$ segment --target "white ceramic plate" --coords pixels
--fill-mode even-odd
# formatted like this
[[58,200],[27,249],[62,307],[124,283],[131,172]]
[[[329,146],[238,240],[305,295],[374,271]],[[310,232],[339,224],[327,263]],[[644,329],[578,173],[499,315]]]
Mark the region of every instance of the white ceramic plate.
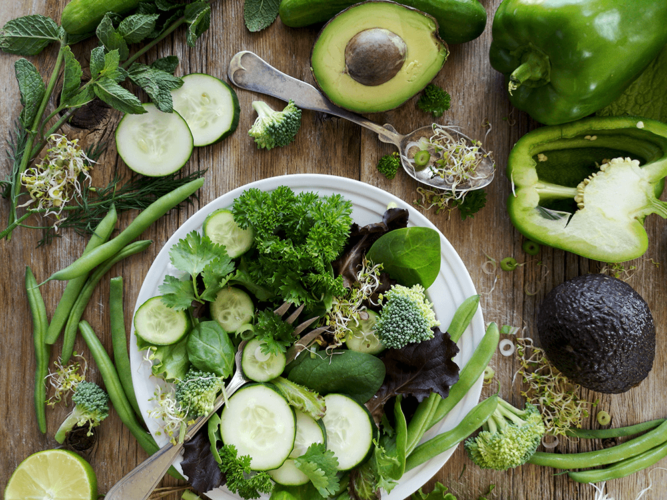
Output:
[[[384,191],[359,181],[333,176],[310,174],[297,174],[261,180],[236,189],[218,198],[197,212],[174,233],[157,256],[144,281],[134,311],[149,298],[159,295],[158,288],[166,274],[178,274],[169,261],[169,248],[194,229],[200,231],[207,216],[216,209],[230,207],[235,199],[245,190],[252,187],[270,191],[283,184],[291,187],[295,192],[314,191],[322,195],[338,193],[353,202],[353,220],[362,226],[380,220],[390,201],[410,211],[409,225],[436,228],[430,221],[402,200]],[[460,257],[447,239],[441,235],[442,260],[440,274],[428,291],[435,307],[436,316],[445,328],[450,322],[457,307],[468,297],[476,293],[474,285]],[[153,403],[149,401],[161,380],[151,376],[150,365],[142,359],[142,353],[137,350],[133,326],[130,353],[134,388],[142,414],[146,416]],[[444,465],[453,453],[452,449],[407,473],[389,495],[383,495],[386,499],[399,500],[406,498],[423,485]],[[440,424],[432,429],[424,436],[424,441],[456,426],[462,419],[478,402],[482,386],[481,377],[470,391]],[[458,343],[460,352],[455,359],[460,368],[466,363],[483,337],[485,330],[482,314],[480,309],[473,319],[472,323]],[[161,447],[168,442],[165,436],[155,434],[159,429],[159,421],[145,417],[149,430]],[[214,500],[235,500],[239,498],[224,487],[206,494]],[[181,472],[180,459],[173,464]]]

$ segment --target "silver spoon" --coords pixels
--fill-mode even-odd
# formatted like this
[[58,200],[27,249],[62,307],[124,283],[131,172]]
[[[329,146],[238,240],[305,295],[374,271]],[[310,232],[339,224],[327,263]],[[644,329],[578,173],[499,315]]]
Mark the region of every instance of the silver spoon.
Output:
[[[434,134],[432,125],[422,127],[406,135],[399,134],[391,124],[381,126],[365,118],[334,105],[319,91],[311,85],[282,73],[252,52],[242,51],[234,55],[230,63],[227,75],[233,84],[244,89],[272,96],[285,101],[292,100],[299,108],[322,112],[343,118],[369,129],[378,134],[380,141],[395,145],[401,153],[402,166],[409,175],[419,182],[438,189],[453,190],[451,180],[440,177],[432,166],[419,171],[409,162],[418,150],[416,146],[408,147],[422,138],[427,140]],[[482,188],[490,184],[494,177],[495,170],[493,160],[480,148],[480,153],[485,156],[475,170],[475,179],[456,185],[454,189],[460,192]],[[455,129],[450,127],[442,131],[457,143],[463,138],[469,146],[473,143],[472,139]]]

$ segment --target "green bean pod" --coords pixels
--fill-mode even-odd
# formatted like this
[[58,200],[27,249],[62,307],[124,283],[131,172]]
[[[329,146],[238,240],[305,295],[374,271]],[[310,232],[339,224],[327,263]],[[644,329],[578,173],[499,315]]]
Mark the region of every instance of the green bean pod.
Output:
[[499,399],[497,395],[494,395],[480,403],[472,409],[454,429],[443,433],[416,447],[408,457],[406,464],[406,472],[457,445],[468,437],[486,422],[497,408]]
[[575,472],[569,472],[568,475],[572,480],[582,483],[595,483],[622,478],[648,468],[667,456],[667,442],[662,444],[641,454],[617,463],[607,468],[587,471]]
[[123,281],[122,277],[115,277],[110,280],[110,325],[115,366],[126,396],[139,419],[143,421],[134,390],[132,380],[132,374],[127,344],[127,336],[124,321],[123,298]]
[[473,295],[465,300],[457,309],[451,322],[447,330],[453,342],[457,342],[464,333],[478,309],[480,299],[480,295]]
[[667,442],[667,422],[663,422],[660,426],[641,436],[616,446],[602,450],[570,454],[564,454],[537,452],[527,461],[532,464],[561,469],[578,469],[610,464],[639,455],[662,443]]
[[72,308],[65,329],[64,338],[61,356],[62,363],[67,363],[72,355],[78,326],[82,316],[95,288],[104,275],[110,270],[113,265],[129,256],[133,255],[142,251],[152,244],[152,240],[139,240],[128,245],[110,259],[98,267],[87,280]]
[[48,367],[50,355],[50,347],[43,341],[48,327],[48,320],[44,301],[34,276],[30,268],[26,265],[25,283],[28,301],[32,316],[33,324],[33,339],[35,352],[36,364],[34,395],[34,402],[37,420],[40,432],[46,434],[46,417],[45,413],[46,401],[46,384],[45,379],[48,373]]
[[499,330],[496,323],[491,323],[488,327],[485,335],[473,354],[469,361],[460,372],[459,379],[450,389],[448,397],[440,401],[438,406],[434,413],[427,430],[440,421],[460,402],[479,378],[483,376],[484,370],[490,361],[499,343]]
[[54,273],[48,280],[70,280],[89,272],[97,266],[111,258],[124,247],[143,233],[155,221],[193,194],[203,185],[205,179],[201,178],[190,182],[159,198],[139,214],[126,229],[113,239],[82,256],[66,268]]
[[430,422],[442,398],[439,394],[433,392],[428,397],[419,404],[413,416],[408,425],[407,432],[407,436],[406,453],[409,455],[415,448],[428,428]]
[[580,429],[574,428],[567,431],[566,434],[569,437],[589,439],[604,439],[631,436],[639,434],[653,429],[663,423],[666,419],[657,419],[626,427],[602,429]]
[[[55,343],[67,321],[71,310],[77,298],[87,279],[88,273],[68,281],[66,287],[53,315],[46,335],[45,342],[50,345]],[[117,213],[113,204],[111,209],[98,225],[85,248],[83,254],[90,252],[108,240],[114,228],[117,221]]]
[[[143,449],[151,456],[160,449],[151,435],[145,431],[137,419],[131,406],[124,392],[117,372],[108,354],[90,325],[85,321],[80,321],[79,326],[82,335],[93,357],[101,375],[107,392],[112,404],[124,425],[128,428]],[[175,478],[182,479],[181,475],[171,467],[169,473]]]

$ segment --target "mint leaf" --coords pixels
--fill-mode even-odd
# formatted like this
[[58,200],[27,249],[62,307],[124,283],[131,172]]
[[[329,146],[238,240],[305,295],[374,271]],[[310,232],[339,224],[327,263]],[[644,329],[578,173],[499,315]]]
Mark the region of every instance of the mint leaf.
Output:
[[225,254],[215,259],[202,270],[202,277],[205,287],[205,291],[200,295],[203,300],[210,301],[214,301],[218,292],[222,287],[221,283],[223,279],[231,275],[235,268],[235,264],[225,251]]
[[162,284],[157,288],[162,295],[162,302],[168,307],[177,310],[185,310],[191,306],[196,299],[193,288],[193,284],[191,279],[188,275],[180,279],[170,275],[166,275]]
[[101,77],[107,77],[113,79],[117,83],[121,83],[127,76],[127,72],[119,66],[120,60],[119,50],[112,50],[104,55],[104,64],[100,74]]
[[126,43],[131,44],[140,42],[150,35],[154,28],[157,20],[159,18],[159,14],[134,14],[122,20],[118,28],[118,33],[122,36]]
[[129,73],[129,77],[132,82],[142,88],[150,97],[160,111],[169,112],[173,112],[173,103],[171,95],[171,91],[179,88],[183,85],[183,80],[174,76],[170,73],[138,63],[134,63],[130,68]]
[[148,38],[153,39],[158,37],[164,33],[173,23],[183,16],[184,10],[183,6],[177,5],[178,9],[170,12],[171,16],[164,21],[160,23],[153,31]]
[[198,38],[210,27],[210,18],[211,8],[209,4],[203,1],[199,1],[187,5],[184,15],[186,23],[189,24],[186,40],[189,46],[194,47]]
[[92,101],[95,97],[95,93],[94,89],[92,85],[86,85],[68,99],[66,102],[62,101],[66,108],[77,108],[83,106],[88,103]]
[[258,32],[270,26],[276,20],[279,10],[280,4],[280,0],[245,0],[244,7],[244,18],[247,29],[252,32]]
[[100,99],[115,109],[122,112],[132,114],[139,114],[146,113],[146,111],[137,97],[122,87],[111,78],[107,77],[103,77],[94,84],[94,92]]
[[326,498],[333,495],[338,490],[339,484],[337,473],[338,461],[332,450],[327,450],[324,444],[316,443],[310,446],[305,454],[295,459],[293,464],[308,477],[321,495]]
[[107,51],[118,50],[121,62],[125,60],[129,57],[129,49],[126,42],[121,34],[115,30],[112,20],[108,12],[97,27],[96,34],[99,39],[105,47]]
[[15,62],[15,71],[21,97],[20,102],[24,106],[19,119],[24,128],[29,131],[33,129],[33,123],[36,117],[41,102],[45,95],[45,85],[41,76],[34,65],[25,59],[21,58]]
[[90,67],[91,76],[94,80],[104,68],[105,64],[105,56],[104,47],[95,47],[91,52],[90,63]]
[[81,34],[77,35],[71,34],[67,34],[67,44],[70,46],[74,45],[90,38],[95,35],[94,31],[89,33]]
[[61,95],[61,104],[66,105],[71,98],[78,93],[81,85],[81,81],[82,71],[80,63],[76,59],[69,46],[66,46],[63,51],[64,60],[63,85]]
[[41,15],[29,15],[8,21],[0,31],[0,50],[7,53],[27,56],[39,54],[42,50],[52,42],[60,40],[60,31],[58,26],[51,18]]
[[137,13],[140,14],[148,15],[152,14],[156,14],[158,9],[157,8],[155,4],[156,3],[148,2],[140,2],[137,9]]
[[157,69],[171,74],[174,74],[177,67],[178,67],[179,61],[178,56],[168,56],[158,59],[151,64],[151,68]]
[[180,8],[187,5],[183,3],[173,2],[169,0],[156,0],[155,4],[158,9],[164,11],[169,11],[171,10]]

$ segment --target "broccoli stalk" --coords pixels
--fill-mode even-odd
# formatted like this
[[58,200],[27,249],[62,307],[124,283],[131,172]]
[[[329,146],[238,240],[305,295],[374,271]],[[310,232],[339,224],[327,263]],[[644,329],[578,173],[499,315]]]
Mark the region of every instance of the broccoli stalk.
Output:
[[68,433],[77,425],[82,427],[88,424],[89,428],[88,435],[92,435],[92,428],[98,426],[109,415],[109,407],[108,405],[109,397],[105,391],[100,388],[97,384],[90,382],[82,381],[77,384],[72,400],[76,404],[74,409],[61,425],[55,435],[56,441],[61,444],[64,443]]
[[293,141],[301,125],[301,110],[295,106],[294,102],[290,100],[287,106],[281,111],[275,111],[269,105],[262,101],[253,101],[252,106],[259,115],[249,131],[249,135],[254,138],[258,148],[262,148],[271,149],[277,146],[281,147],[285,146]]
[[418,108],[425,112],[430,112],[436,119],[442,116],[446,110],[450,108],[451,97],[448,93],[439,87],[433,84],[429,84],[424,90],[423,93],[417,103]]
[[390,180],[394,179],[401,165],[400,155],[396,152],[393,153],[388,155],[383,156],[380,160],[377,166],[378,171],[383,174],[386,178]]
[[499,398],[499,404],[496,410],[484,425],[483,430],[476,437],[468,439],[465,443],[465,448],[472,461],[480,467],[498,470],[505,470],[525,464],[535,452],[546,430],[541,416],[535,405],[527,404],[525,410],[521,411]]
[[224,389],[224,379],[213,373],[205,372],[190,368],[185,377],[176,384],[176,400],[187,416],[192,418],[208,415],[213,409],[217,395]]

